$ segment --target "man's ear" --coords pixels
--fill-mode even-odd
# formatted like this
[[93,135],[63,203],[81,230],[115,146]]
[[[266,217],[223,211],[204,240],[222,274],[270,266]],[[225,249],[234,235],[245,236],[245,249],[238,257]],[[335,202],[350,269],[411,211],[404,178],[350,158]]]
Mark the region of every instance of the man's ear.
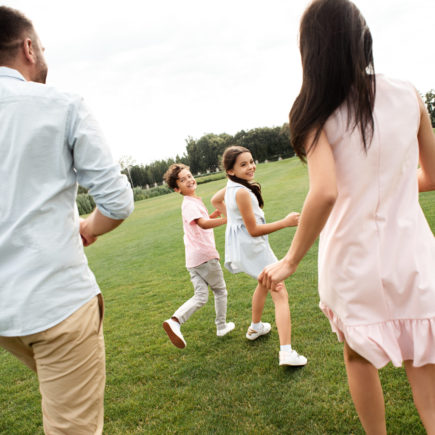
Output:
[[174,191],[178,193],[180,193],[180,189],[177,187],[173,189],[175,190]]
[[228,170],[226,171],[228,175],[234,176],[234,171],[232,170]]
[[23,47],[22,45],[24,55],[26,59],[26,60],[32,64],[36,63],[35,47],[31,39],[30,38],[26,38],[23,42]]

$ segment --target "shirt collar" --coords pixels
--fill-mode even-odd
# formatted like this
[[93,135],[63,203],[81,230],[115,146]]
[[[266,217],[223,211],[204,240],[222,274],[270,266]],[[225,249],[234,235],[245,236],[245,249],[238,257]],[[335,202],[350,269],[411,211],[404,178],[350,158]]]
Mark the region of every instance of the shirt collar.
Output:
[[3,77],[9,77],[17,79],[22,81],[26,81],[22,74],[18,71],[9,67],[1,66],[0,69],[0,78]]
[[187,196],[183,196],[183,199],[189,201],[198,201],[202,202],[202,198],[197,196],[189,196],[185,195]]
[[228,179],[227,186],[228,187],[238,187],[240,186],[247,187],[243,185],[243,184],[232,181],[234,180]]

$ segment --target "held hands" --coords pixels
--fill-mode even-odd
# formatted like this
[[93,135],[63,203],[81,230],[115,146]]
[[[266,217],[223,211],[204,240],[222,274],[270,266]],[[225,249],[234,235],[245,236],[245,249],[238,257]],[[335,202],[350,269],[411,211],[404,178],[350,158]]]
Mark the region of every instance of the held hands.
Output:
[[213,211],[209,216],[210,219],[218,218],[222,215],[221,214],[217,209]]
[[299,222],[300,214],[301,213],[295,212],[290,212],[283,220],[284,222],[286,227],[297,226]]
[[294,273],[297,269],[297,265],[293,265],[284,258],[278,262],[265,267],[261,273],[258,278],[259,283],[263,285],[268,289],[275,290],[276,286]]
[[217,209],[209,215],[210,220],[211,219],[220,218],[222,219],[222,224],[226,224],[227,222],[227,217],[222,213],[218,210]]

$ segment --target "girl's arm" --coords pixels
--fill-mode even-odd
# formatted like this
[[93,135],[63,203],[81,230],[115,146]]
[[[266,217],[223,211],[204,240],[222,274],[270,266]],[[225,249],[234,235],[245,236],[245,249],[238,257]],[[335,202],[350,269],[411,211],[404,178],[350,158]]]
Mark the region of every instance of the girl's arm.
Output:
[[245,189],[239,189],[236,194],[236,201],[245,225],[247,230],[252,237],[262,236],[290,226],[294,226],[298,225],[299,213],[292,212],[283,219],[271,223],[261,224],[257,224],[252,207],[251,197],[249,191]]
[[[259,282],[269,288],[275,288],[276,284],[287,278],[296,271],[297,266],[317,238],[327,220],[336,200],[337,192],[335,164],[331,147],[327,139],[326,135],[323,130],[315,148],[308,153],[307,158],[310,188],[302,210],[299,225],[288,252],[284,258],[278,262],[265,268],[259,277]],[[311,143],[314,133],[307,138],[307,143]]]
[[418,133],[419,153],[420,168],[418,170],[418,183],[420,192],[435,190],[435,137],[427,110],[420,96],[418,94],[418,99],[420,107],[420,115],[421,113],[420,125]]
[[211,202],[215,209],[225,216],[226,216],[226,207],[224,201],[226,191],[226,187],[225,187],[216,192],[211,199]]

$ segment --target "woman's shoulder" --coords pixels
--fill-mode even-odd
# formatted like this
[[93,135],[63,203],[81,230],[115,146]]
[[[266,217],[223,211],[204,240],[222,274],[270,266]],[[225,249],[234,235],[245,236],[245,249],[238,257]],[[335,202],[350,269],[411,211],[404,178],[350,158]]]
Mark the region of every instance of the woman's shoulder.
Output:
[[398,91],[402,90],[410,91],[414,93],[416,88],[410,81],[404,79],[396,78],[391,77],[383,74],[376,74],[376,91],[381,91],[391,92],[395,90]]
[[405,116],[408,119],[413,119],[411,115],[413,113],[417,116],[420,112],[418,92],[412,83],[409,81],[401,79],[388,77],[382,74],[376,74],[376,95],[375,106],[380,110],[388,111],[388,113],[396,113],[395,110],[402,114],[405,107],[408,112]]

